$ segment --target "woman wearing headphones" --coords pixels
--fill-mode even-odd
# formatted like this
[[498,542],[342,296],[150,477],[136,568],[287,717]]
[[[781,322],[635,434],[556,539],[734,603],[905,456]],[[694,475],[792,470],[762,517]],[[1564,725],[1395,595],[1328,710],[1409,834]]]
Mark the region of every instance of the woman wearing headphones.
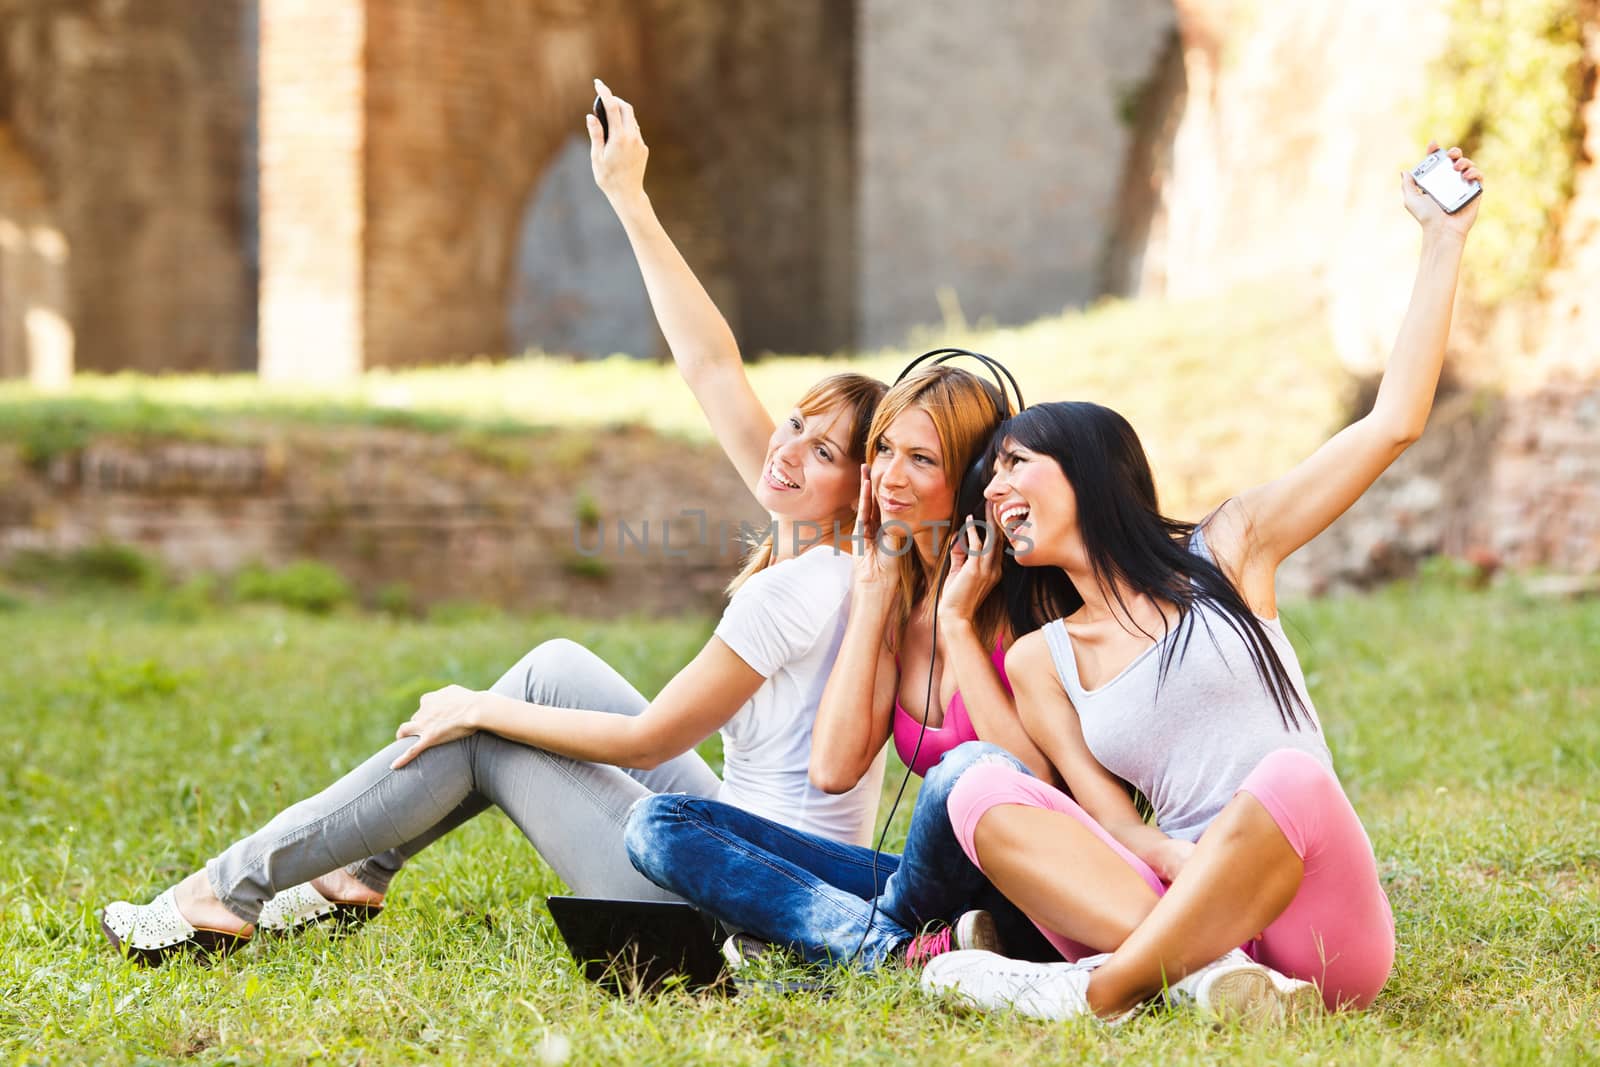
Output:
[[[882,400],[869,433],[870,463],[858,510],[857,553],[849,620],[813,733],[811,780],[830,793],[851,788],[876,762],[891,735],[906,766],[924,776],[903,856],[887,855],[807,834],[703,797],[663,795],[643,799],[631,814],[625,841],[635,866],[653,880],[742,931],[723,950],[736,967],[770,941],[796,951],[808,960],[876,966],[891,958],[918,962],[955,947],[997,948],[1030,958],[1057,958],[1035,927],[962,855],[945,814],[945,796],[963,771],[984,761],[1049,777],[1048,765],[1020,727],[1002,664],[1012,634],[997,587],[1002,565],[999,536],[961,527],[957,493],[1008,406],[1002,390],[941,362],[907,371]],[[947,551],[950,572],[940,580]]]

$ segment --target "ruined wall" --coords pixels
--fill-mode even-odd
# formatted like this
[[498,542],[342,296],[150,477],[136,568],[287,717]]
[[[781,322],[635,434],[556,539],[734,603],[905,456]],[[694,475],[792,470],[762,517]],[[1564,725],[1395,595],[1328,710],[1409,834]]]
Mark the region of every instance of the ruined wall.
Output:
[[[245,3],[233,0],[194,4],[179,0],[14,0],[0,10],[0,127],[13,155],[30,160],[45,202],[31,208],[17,201],[17,180],[0,180],[0,219],[35,235],[42,224],[50,231],[61,274],[6,287],[6,296],[25,305],[57,307],[78,369],[231,370],[252,367],[255,359],[253,334],[241,328],[255,302],[245,232],[253,223],[244,207],[248,112],[244,56]],[[2,365],[14,373],[26,360],[7,354]],[[14,326],[0,332],[10,348],[19,342]]]
[[[587,4],[416,3],[367,5],[366,85],[364,346],[368,365],[406,365],[506,350],[512,309],[531,300],[511,282],[559,277],[561,245],[525,251],[516,270],[525,209],[557,158],[581,132],[596,73],[637,105],[652,151],[649,186],[657,210],[709,285],[747,349],[806,350],[848,344],[851,321],[851,6],[845,2]],[[541,337],[539,308],[558,308],[567,319],[612,314],[608,291],[567,284],[539,296],[519,342],[560,348],[561,329]],[[566,197],[564,210],[596,226],[617,227],[593,186]],[[618,287],[640,288],[632,258],[607,259]],[[655,336],[635,299],[623,337]]]
[[899,342],[910,324],[940,322],[939,289],[953,290],[967,319],[1018,324],[1101,296],[1107,245],[1133,139],[1132,107],[1155,72],[1175,22],[1171,0],[1030,0],[999,5],[946,0],[860,0],[858,153],[859,157],[861,287],[858,342],[869,345]]
[[858,275],[857,222],[858,0],[767,0],[761,3],[691,5],[672,0],[650,0],[645,9],[640,63],[650,106],[649,127],[662,130],[649,165],[663,183],[650,191],[674,237],[684,234],[685,256],[717,282],[713,289],[746,351],[828,351],[854,342]]
[[391,583],[405,583],[419,607],[443,601],[479,601],[522,611],[559,610],[598,615],[716,613],[742,553],[739,525],[763,523],[760,509],[718,450],[627,430],[468,440],[396,430],[236,427],[225,441],[134,442],[104,439],[54,458],[43,471],[24,464],[15,445],[0,444],[0,561],[19,550],[63,551],[108,542],[131,545],[159,558],[177,576],[232,572],[252,563],[276,566],[308,556],[326,562],[351,579],[368,599]]
[[1410,573],[1419,560],[1441,552],[1468,558],[1488,568],[1545,568],[1573,574],[1600,574],[1600,317],[1594,295],[1600,292],[1600,77],[1600,25],[1591,21],[1586,33],[1587,98],[1581,111],[1585,145],[1558,234],[1555,265],[1536,296],[1490,312],[1479,308],[1466,324],[1479,335],[1461,340],[1462,322],[1456,325],[1456,344],[1472,344],[1497,374],[1493,384],[1442,398],[1423,436],[1349,513],[1289,562],[1285,586],[1305,591],[1364,584]]
[[1257,0],[1178,0],[1183,77],[1167,80],[1168,115],[1153,111],[1148,120],[1165,126],[1169,136],[1151,153],[1159,188],[1148,208],[1143,249],[1121,250],[1128,262],[1122,280],[1129,294],[1203,298],[1249,280],[1296,275],[1317,278],[1327,294],[1330,325],[1343,362],[1359,374],[1379,368],[1403,313],[1415,264],[1416,228],[1400,204],[1398,171],[1421,157],[1415,129],[1422,110],[1431,63],[1446,43],[1449,27],[1443,0],[1398,4],[1385,0],[1305,0],[1289,5]]
[[526,193],[579,123],[593,93],[588,80],[598,72],[621,68],[635,43],[635,21],[620,3],[577,4],[556,0],[514,4],[480,0],[441,4],[427,0],[367,3],[365,136],[364,345],[367,366],[413,365],[505,350],[508,291],[516,235]]

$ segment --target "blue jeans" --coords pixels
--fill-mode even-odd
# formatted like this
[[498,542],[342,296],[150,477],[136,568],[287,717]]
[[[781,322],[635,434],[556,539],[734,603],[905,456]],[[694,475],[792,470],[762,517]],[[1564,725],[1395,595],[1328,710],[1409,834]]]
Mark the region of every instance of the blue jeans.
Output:
[[631,861],[640,873],[732,926],[796,951],[809,961],[847,963],[860,948],[859,962],[870,969],[893,957],[921,928],[933,922],[953,923],[963,911],[980,907],[992,913],[1008,955],[1041,960],[1061,959],[1036,928],[969,860],[954,837],[945,803],[960,774],[980,760],[998,760],[1026,770],[999,746],[971,741],[950,751],[928,774],[917,797],[903,855],[880,854],[874,879],[873,850],[806,833],[717,801],[684,794],[649,795],[633,805],[623,837]]

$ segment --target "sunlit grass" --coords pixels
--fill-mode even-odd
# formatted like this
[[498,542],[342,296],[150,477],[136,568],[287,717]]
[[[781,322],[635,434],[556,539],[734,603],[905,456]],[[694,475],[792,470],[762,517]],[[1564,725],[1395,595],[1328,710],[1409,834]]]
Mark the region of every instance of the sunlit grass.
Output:
[[319,788],[387,739],[420,692],[451,680],[483,686],[538,640],[559,634],[585,642],[651,693],[706,639],[710,620],[618,622],[492,617],[445,625],[352,614],[313,617],[256,605],[173,613],[162,592],[22,591],[0,616],[0,842],[0,1059],[9,1062],[207,1062],[519,1063],[552,1061],[564,1048],[574,1063],[1211,1063],[1589,1063],[1600,1056],[1600,693],[1593,650],[1600,646],[1600,603],[1531,600],[1511,588],[1478,593],[1441,584],[1401,584],[1374,595],[1286,607],[1341,774],[1371,834],[1396,915],[1400,946],[1395,975],[1373,1010],[1278,1032],[1215,1030],[1186,1013],[1152,1015],[1117,1029],[958,1013],[922,997],[908,972],[849,977],[834,997],[614,1000],[582,981],[566,957],[541,900],[561,885],[504,817],[487,814],[421,855],[399,879],[387,913],[355,937],[256,944],[217,966],[136,970],[103,944],[92,913],[109,899],[150,896],[287,803]]

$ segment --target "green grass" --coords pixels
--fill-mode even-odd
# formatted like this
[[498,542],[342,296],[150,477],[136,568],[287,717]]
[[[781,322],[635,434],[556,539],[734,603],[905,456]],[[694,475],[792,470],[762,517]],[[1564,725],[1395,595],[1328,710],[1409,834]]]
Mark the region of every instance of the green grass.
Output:
[[1049,1062],[1442,1063],[1596,1062],[1600,1053],[1600,701],[1600,604],[1533,601],[1508,588],[1475,593],[1440,582],[1291,607],[1286,611],[1344,779],[1371,832],[1396,914],[1400,946],[1395,976],[1373,1010],[1275,1033],[1216,1030],[1185,1014],[1152,1015],[1116,1030],[955,1013],[923,999],[907,973],[849,977],[836,998],[757,996],[724,1003],[677,995],[617,1002],[581,981],[565,956],[541,900],[560,884],[503,816],[487,814],[419,857],[397,882],[388,913],[355,937],[257,944],[210,969],[184,963],[149,972],[123,963],[101,942],[93,912],[110,899],[148,897],[286,804],[321,787],[385,740],[420,693],[452,679],[484,686],[532,644],[558,633],[587,643],[652,693],[707,637],[708,620],[600,622],[500,617],[421,622],[347,612],[315,617],[265,605],[219,606],[188,622],[150,591],[29,593],[0,616],[0,842],[0,1062],[551,1062],[564,1046],[575,1063]]
[[[1237,489],[1280,473],[1336,430],[1352,393],[1334,355],[1312,285],[1291,281],[1207,301],[1114,303],[1005,330],[954,323],[905,347],[850,358],[792,357],[752,362],[751,380],[769,410],[784,411],[820,376],[849,368],[892,380],[910,356],[928,347],[960,344],[1005,360],[1030,400],[1091,399],[1117,408],[1141,431],[1170,509],[1191,514],[1206,510]],[[79,375],[66,395],[43,397],[20,382],[0,382],[0,441],[17,441],[24,459],[36,467],[101,435],[221,440],[258,431],[259,424],[378,425],[454,434],[476,456],[526,463],[495,438],[532,429],[638,425],[700,440],[708,435],[703,418],[672,366],[617,357],[589,362],[534,356],[510,361],[392,372],[375,371],[338,386],[266,385],[253,375],[173,377]]]

